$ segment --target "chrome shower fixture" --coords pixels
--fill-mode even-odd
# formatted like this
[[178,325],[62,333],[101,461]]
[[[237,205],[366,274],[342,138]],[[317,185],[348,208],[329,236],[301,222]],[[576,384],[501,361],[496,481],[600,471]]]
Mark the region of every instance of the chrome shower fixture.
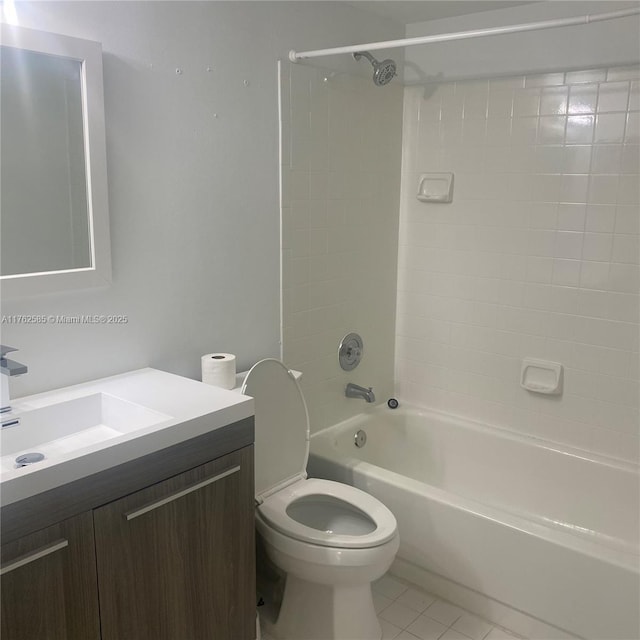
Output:
[[353,53],[354,60],[359,60],[363,56],[369,60],[374,70],[373,79],[375,86],[383,86],[389,83],[393,77],[397,75],[396,70],[397,69],[395,61],[391,59],[387,59],[380,62],[375,59],[370,53],[366,51]]

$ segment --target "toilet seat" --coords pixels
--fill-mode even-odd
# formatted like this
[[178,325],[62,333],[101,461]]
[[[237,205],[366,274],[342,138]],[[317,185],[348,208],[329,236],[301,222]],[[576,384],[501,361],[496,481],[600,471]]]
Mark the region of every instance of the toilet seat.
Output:
[[[395,518],[388,508],[372,496],[352,486],[327,480],[312,478],[296,482],[267,497],[257,509],[262,518],[272,527],[290,538],[321,546],[348,549],[377,547],[391,540],[397,533]],[[328,523],[334,525],[329,531],[318,528],[311,522],[303,522],[304,518],[293,516],[291,507],[313,498],[319,499],[314,504],[314,510],[321,509]]]
[[[256,511],[256,527],[259,537],[271,547],[281,554],[285,554],[298,562],[315,566],[316,572],[319,566],[328,569],[344,568],[361,569],[374,565],[391,550],[392,557],[396,555],[399,544],[399,539],[397,535],[385,543],[375,547],[346,549],[318,545],[293,538],[282,533],[263,519],[259,511]],[[277,565],[284,569],[282,559]]]

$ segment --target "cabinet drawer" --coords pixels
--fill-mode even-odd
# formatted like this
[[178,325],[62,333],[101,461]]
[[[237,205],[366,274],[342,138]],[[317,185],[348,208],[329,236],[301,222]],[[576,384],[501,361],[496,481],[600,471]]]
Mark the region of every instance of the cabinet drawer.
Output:
[[174,640],[178,637],[193,640],[253,640],[255,628],[255,599],[253,447],[246,447],[109,504],[94,511],[102,635],[103,640]]
[[1,633],[3,640],[88,640],[100,638],[97,595],[92,514],[87,512],[2,546],[1,554],[2,558],[0,571],[2,610]]

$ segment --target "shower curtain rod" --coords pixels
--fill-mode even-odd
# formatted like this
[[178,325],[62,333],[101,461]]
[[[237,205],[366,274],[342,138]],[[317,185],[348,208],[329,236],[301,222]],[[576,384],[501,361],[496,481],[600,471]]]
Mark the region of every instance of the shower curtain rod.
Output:
[[559,19],[490,28],[417,37],[325,49],[299,52],[292,49],[289,53],[289,60],[295,63],[302,59],[365,51],[369,51],[411,46],[498,35],[569,26],[579,25],[625,17],[640,14],[640,8],[633,8],[624,10]]

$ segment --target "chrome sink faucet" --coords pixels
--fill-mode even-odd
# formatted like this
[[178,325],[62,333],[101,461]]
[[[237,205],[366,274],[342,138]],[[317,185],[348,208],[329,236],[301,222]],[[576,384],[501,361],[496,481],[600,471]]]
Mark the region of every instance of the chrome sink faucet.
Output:
[[366,388],[360,386],[352,383],[348,383],[346,387],[345,392],[346,397],[351,398],[363,398],[367,403],[371,403],[375,402],[375,395],[373,391],[372,387]]
[[28,372],[27,366],[6,358],[6,354],[17,350],[18,349],[0,344],[0,376],[1,380],[0,397],[0,414],[11,411],[10,401],[9,378],[13,376],[17,376]]

